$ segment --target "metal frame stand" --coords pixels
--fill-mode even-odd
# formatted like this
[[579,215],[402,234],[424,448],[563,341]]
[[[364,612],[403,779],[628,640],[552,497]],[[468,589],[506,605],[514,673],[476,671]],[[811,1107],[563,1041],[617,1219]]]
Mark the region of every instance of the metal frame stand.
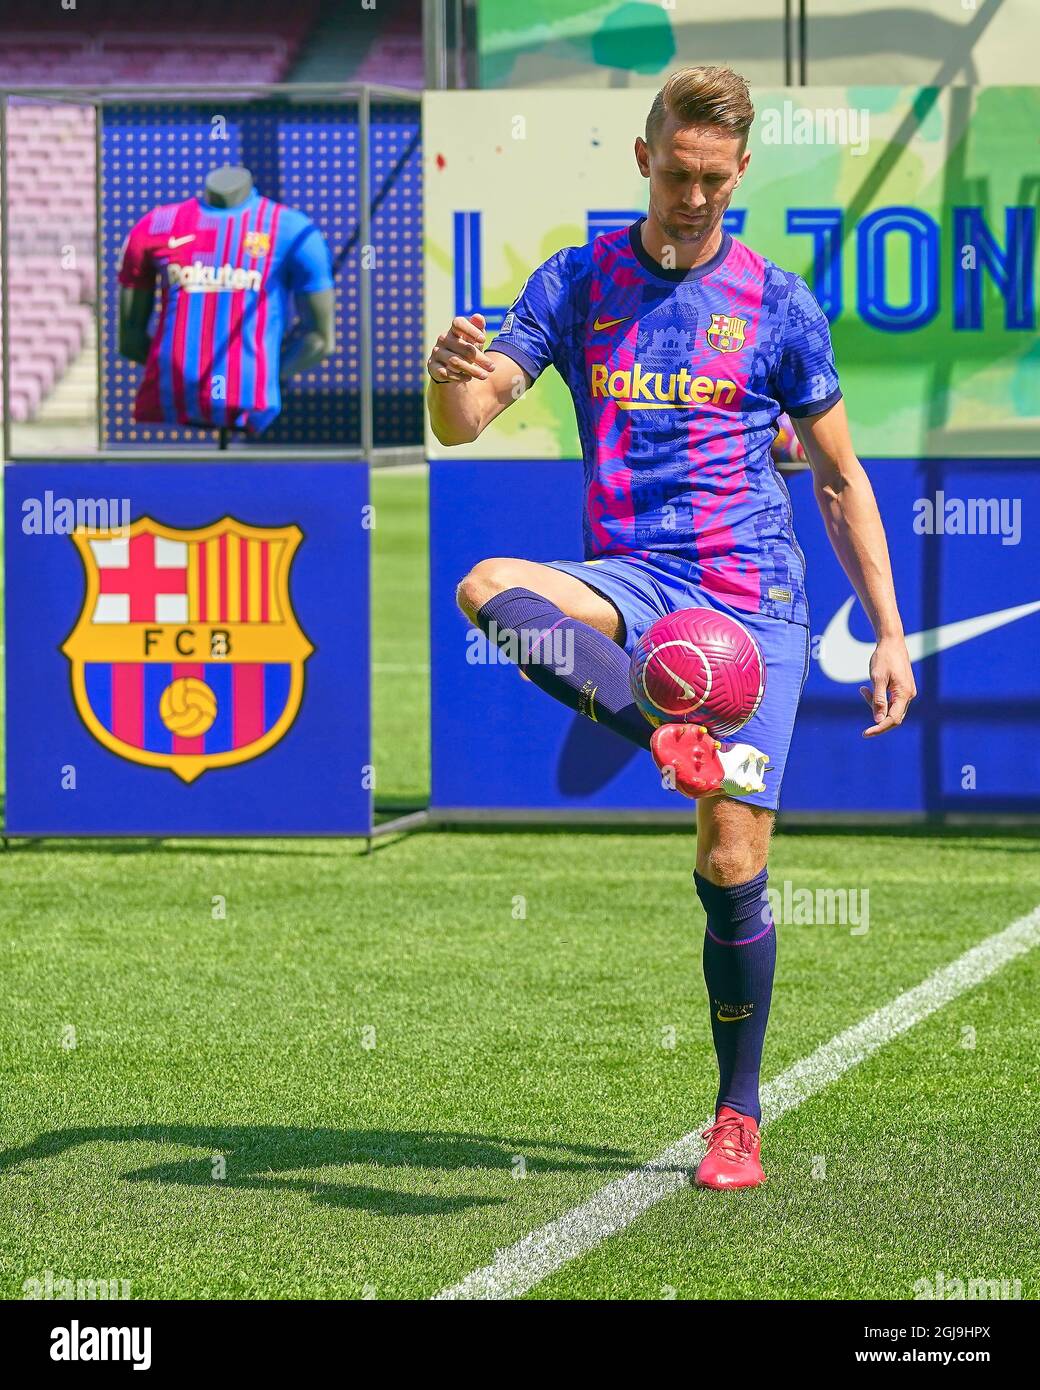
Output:
[[[104,107],[136,99],[171,104],[215,99],[241,103],[273,99],[338,102],[357,105],[361,156],[359,183],[359,249],[372,245],[371,107],[374,102],[414,104],[421,109],[421,92],[377,84],[277,83],[262,85],[235,84],[217,91],[201,84],[183,84],[173,88],[125,85],[117,88],[87,86],[58,88],[36,85],[10,86],[0,89],[0,354],[0,404],[2,408],[2,454],[4,462],[83,462],[83,452],[36,455],[13,451],[10,409],[9,226],[7,140],[9,100],[14,98],[93,107],[96,114],[96,220],[97,296],[94,314],[98,356],[98,446],[90,461],[227,461],[226,443],[213,446],[113,450],[103,445],[103,414],[104,404],[102,354],[105,285],[101,261],[102,173],[100,147]],[[361,351],[361,436],[359,445],[292,447],[293,457],[309,461],[362,459],[377,467],[424,460],[424,444],[376,447],[374,441],[372,288],[369,274],[359,276]],[[250,446],[249,459],[282,458],[290,446]]]

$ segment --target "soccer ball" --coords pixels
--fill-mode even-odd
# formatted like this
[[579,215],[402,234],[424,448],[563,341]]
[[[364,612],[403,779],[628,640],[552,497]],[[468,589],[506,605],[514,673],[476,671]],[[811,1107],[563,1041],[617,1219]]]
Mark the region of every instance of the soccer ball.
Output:
[[805,463],[805,452],[791,422],[791,416],[780,416],[776,422],[776,436],[773,440],[773,459],[778,463]]
[[776,423],[777,432],[771,447],[772,458],[782,473],[792,473],[802,471],[809,467],[805,452],[796,434],[790,416],[781,413]]
[[758,709],[765,689],[766,670],[759,645],[750,632],[735,620],[711,608],[691,608],[675,612],[655,621],[637,641],[632,655],[630,681],[635,701],[650,724],[691,723],[704,725],[718,739],[727,738],[744,726]]

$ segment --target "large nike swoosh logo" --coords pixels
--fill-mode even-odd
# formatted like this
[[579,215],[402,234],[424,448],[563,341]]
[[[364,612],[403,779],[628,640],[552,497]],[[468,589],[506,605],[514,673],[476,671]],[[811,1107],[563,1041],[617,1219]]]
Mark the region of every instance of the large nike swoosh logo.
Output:
[[188,234],[180,237],[170,236],[168,242],[168,247],[174,249],[195,239],[195,234]]
[[627,316],[620,318],[607,320],[595,319],[593,327],[594,331],[599,332],[618,325],[629,320],[633,316]]
[[[871,641],[863,641],[853,636],[849,628],[849,616],[855,599],[850,597],[832,618],[823,635],[820,647],[820,664],[823,674],[837,683],[860,683],[869,680],[869,663],[875,644]],[[1040,610],[1040,600],[953,622],[907,635],[905,639],[911,663],[916,662],[1025,617]]]

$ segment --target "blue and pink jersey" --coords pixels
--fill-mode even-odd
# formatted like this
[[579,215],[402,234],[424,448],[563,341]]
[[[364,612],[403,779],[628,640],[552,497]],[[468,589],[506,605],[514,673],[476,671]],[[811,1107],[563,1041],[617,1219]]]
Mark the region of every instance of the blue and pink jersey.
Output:
[[136,289],[151,289],[158,273],[161,281],[161,308],[135,407],[135,420],[239,427],[258,433],[272,422],[281,408],[279,374],[281,342],[289,324],[291,296],[331,289],[333,280],[327,244],[313,223],[302,213],[253,192],[247,201],[231,208],[214,207],[197,198],[155,208],[136,224],[124,245],[118,283]]
[[532,273],[490,347],[513,358],[533,380],[552,362],[566,382],[574,400],[585,471],[584,546],[587,560],[609,555],[674,556],[690,565],[691,580],[733,607],[807,624],[804,559],[793,532],[790,497],[772,462],[771,448],[782,411],[795,418],[820,413],[841,398],[826,318],[804,281],[725,234],[716,256],[692,270],[668,270],[645,253],[638,224],[559,251]]

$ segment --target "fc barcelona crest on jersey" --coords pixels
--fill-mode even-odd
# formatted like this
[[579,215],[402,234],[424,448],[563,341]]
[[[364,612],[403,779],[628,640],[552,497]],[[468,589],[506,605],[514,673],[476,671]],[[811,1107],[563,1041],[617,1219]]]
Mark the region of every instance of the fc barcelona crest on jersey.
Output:
[[270,233],[253,229],[246,232],[243,241],[243,251],[246,256],[252,256],[256,257],[265,256],[269,253],[271,245],[271,238]]
[[292,609],[289,590],[289,569],[303,535],[297,526],[258,528],[227,517],[208,527],[178,531],[144,516],[122,531],[96,532],[79,529],[71,535],[85,568],[86,590],[81,614],[62,649],[71,664],[72,691],[78,712],[93,736],[116,755],[153,768],[166,768],[188,783],[209,769],[232,766],[258,757],[281,739],[296,719],[303,693],[304,663],[313,650]]
[[734,352],[740,350],[744,345],[747,320],[714,313],[706,333],[707,341],[711,347],[720,352]]

